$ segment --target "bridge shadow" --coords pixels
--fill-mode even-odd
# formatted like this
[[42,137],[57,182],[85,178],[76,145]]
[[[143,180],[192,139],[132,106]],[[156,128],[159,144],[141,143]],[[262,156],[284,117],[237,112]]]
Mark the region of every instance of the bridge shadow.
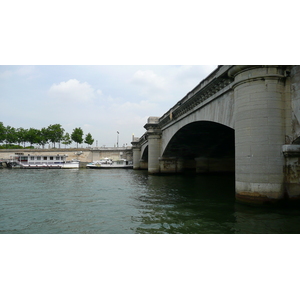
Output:
[[182,167],[185,172],[201,172],[205,173],[214,172],[234,172],[235,168],[235,137],[233,129],[224,125],[218,123],[207,121],[197,121],[189,124],[180,129],[172,138],[166,147],[162,157],[173,157],[184,162],[183,163]]
[[235,198],[235,179],[233,174],[229,175],[213,174],[208,175],[204,174],[192,175],[178,174],[171,176],[152,176],[145,172],[141,175],[136,176],[136,180],[142,181],[143,192],[135,196],[135,205],[139,212],[139,216],[132,216],[132,221],[139,224],[135,230],[136,233],[149,234],[290,234],[296,234],[300,233],[300,209],[285,208],[287,209],[264,207],[253,207],[236,203]]

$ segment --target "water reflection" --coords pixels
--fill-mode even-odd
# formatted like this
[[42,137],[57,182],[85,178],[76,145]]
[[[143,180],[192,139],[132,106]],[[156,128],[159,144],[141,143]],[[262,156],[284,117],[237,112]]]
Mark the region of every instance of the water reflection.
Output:
[[242,234],[251,233],[300,233],[300,210],[293,208],[277,208],[255,207],[239,204],[235,202],[234,181],[234,176],[201,175],[195,176],[174,175],[172,176],[160,176],[138,177],[137,180],[141,180],[146,190],[142,194],[137,196],[138,204],[140,215],[132,218],[133,222],[140,222],[140,225],[135,229],[136,233],[195,233],[202,234],[227,233],[225,234],[234,233]]
[[300,212],[299,208],[269,208],[251,207],[244,205],[236,203],[235,206],[235,216],[236,222],[232,225],[234,225],[234,231],[237,233],[254,233],[263,234],[265,233],[278,234],[282,233],[287,234],[291,233],[296,234],[300,233]]
[[232,187],[232,178],[227,176],[192,176],[175,175],[171,176],[150,176],[147,185],[147,192],[138,197],[140,214],[134,221],[140,221],[141,225],[136,230],[137,233],[233,233],[232,225],[235,221],[234,210],[234,190]]

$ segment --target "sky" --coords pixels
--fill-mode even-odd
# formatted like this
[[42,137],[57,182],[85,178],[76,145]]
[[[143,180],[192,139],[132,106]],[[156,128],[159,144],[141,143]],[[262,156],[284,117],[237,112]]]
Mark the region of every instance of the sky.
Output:
[[[7,126],[39,129],[57,123],[70,133],[77,127],[82,127],[84,134],[91,133],[95,141],[93,146],[114,146],[119,140],[119,145],[130,145],[133,133],[137,138],[145,133],[144,126],[149,116],[161,116],[180,100],[219,65],[234,64],[293,64],[293,54],[298,56],[297,47],[288,47],[288,54],[282,55],[274,49],[273,41],[283,34],[286,40],[293,40],[293,33],[282,28],[268,31],[267,36],[261,29],[261,22],[253,24],[252,19],[245,15],[244,8],[238,1],[212,1],[199,5],[198,1],[188,0],[182,3],[167,0],[163,1],[140,2],[136,0],[107,2],[90,0],[84,2],[64,0],[43,1],[28,0],[22,1],[6,2],[2,6],[3,13],[0,19],[1,40],[0,55],[0,120]],[[252,6],[247,8],[247,13],[256,15],[264,19],[269,6],[262,5],[261,1],[255,0]],[[225,12],[233,6],[242,13],[235,13],[233,19]],[[289,22],[297,27],[296,11],[285,10],[291,16],[296,15]],[[272,12],[283,14],[282,6],[273,3]],[[255,4],[261,6],[258,12]]]
[[[119,130],[119,145],[130,144],[133,134],[139,138],[145,131],[144,126],[149,116],[161,116],[192,89],[218,65],[261,64],[299,64],[299,53],[297,43],[299,20],[296,0],[276,1],[253,0],[245,5],[245,1],[154,0],[150,1],[130,0],[126,1],[78,0],[17,0],[1,2],[0,34],[1,38],[0,55],[0,122],[15,127],[42,128],[59,122],[68,133],[76,127],[81,127],[86,135],[89,131],[98,142],[98,146],[112,146],[116,143]],[[100,273],[91,266],[104,257],[107,264],[101,265],[102,274],[110,274],[115,268],[114,257],[103,255],[104,248],[113,253],[123,245],[121,253],[124,263],[117,269],[125,272],[121,282],[115,282],[113,288],[119,284],[120,298],[124,297],[124,288],[131,287],[131,299],[147,298],[148,285],[155,277],[165,288],[181,282],[173,289],[152,290],[161,297],[176,299],[201,297],[208,298],[222,298],[228,290],[232,299],[240,299],[245,290],[249,293],[247,284],[257,277],[257,270],[262,269],[264,288],[259,294],[270,298],[269,286],[276,282],[279,273],[293,274],[293,270],[285,267],[295,265],[296,255],[282,256],[286,249],[297,249],[297,245],[284,239],[285,249],[278,247],[278,237],[252,236],[250,242],[231,236],[203,236],[161,237],[147,236],[149,243],[140,237],[125,237],[121,242],[110,237],[103,243],[93,243],[100,236],[84,238],[74,237],[74,244],[70,242],[70,238],[56,239],[42,248],[41,237],[26,236],[22,241],[22,252],[28,258],[20,265],[14,265],[15,257],[7,255],[20,248],[20,241],[11,238],[2,242],[7,250],[3,257],[8,257],[4,271],[9,275],[14,268],[32,270],[28,277],[30,281],[16,280],[21,287],[30,287],[33,278],[40,274],[50,282],[57,274],[48,272],[48,265],[42,264],[44,272],[40,268],[45,256],[51,257],[50,263],[57,262],[58,270],[65,265],[64,258],[71,253],[76,259],[74,266],[78,272],[62,270],[70,283],[64,293],[69,296],[72,291],[79,296],[78,289],[68,288],[79,280],[83,292],[90,291],[99,294],[98,278]],[[286,291],[295,292],[291,287],[291,281],[286,280],[288,289],[281,283],[282,290],[275,289],[272,297],[286,297]],[[30,289],[31,299],[39,299],[45,288],[42,283],[41,289]],[[166,255],[172,258],[164,271],[158,274],[157,266],[166,266]],[[17,283],[15,279],[7,289],[9,296]],[[216,263],[216,251],[222,246],[222,253]],[[257,289],[253,289],[248,298],[257,297]],[[267,258],[261,255],[261,248],[271,255]],[[216,265],[222,277],[215,278]],[[24,297],[24,289],[20,288],[20,297]],[[90,249],[95,249],[95,255],[90,255]],[[276,272],[271,268],[276,260]],[[81,270],[85,277],[77,277]],[[199,277],[204,284],[199,288]],[[232,293],[232,282],[237,283]],[[241,261],[247,265],[240,268]],[[215,290],[216,282],[221,288]],[[284,257],[283,264],[278,257]]]
[[141,137],[145,132],[144,126],[149,116],[161,116],[180,100],[201,81],[217,67],[217,65],[0,65],[0,99],[1,107],[0,120],[6,126],[41,129],[53,124],[61,124],[65,131],[71,134],[74,128],[81,127],[85,135],[90,132],[95,140],[93,146],[104,146],[113,147],[119,142],[119,146],[131,146],[132,136]]

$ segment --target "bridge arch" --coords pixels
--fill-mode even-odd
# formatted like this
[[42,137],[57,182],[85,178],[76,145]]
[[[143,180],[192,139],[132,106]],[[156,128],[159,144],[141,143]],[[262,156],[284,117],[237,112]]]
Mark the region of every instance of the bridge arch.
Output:
[[234,130],[227,126],[215,122],[207,121],[197,121],[184,126],[174,134],[165,148],[162,156],[182,158],[193,158],[207,155],[211,156],[230,155],[234,154]]
[[197,121],[188,124],[179,129],[172,137],[162,153],[162,160],[171,158],[182,161],[180,169],[194,169],[198,172],[234,172],[235,159],[235,148],[234,129],[218,123],[210,121]]
[[148,161],[148,145],[146,145],[146,146],[142,148],[141,155],[141,160],[142,160],[146,162]]
[[226,94],[223,94],[217,97],[212,100],[207,100],[207,102],[202,103],[201,109],[198,109],[187,115],[183,118],[175,120],[163,128],[163,136],[161,148],[163,154],[166,148],[170,141],[176,133],[186,126],[190,124],[194,124],[195,122],[204,121],[220,124],[230,128],[235,129],[234,103],[233,93],[230,89]]

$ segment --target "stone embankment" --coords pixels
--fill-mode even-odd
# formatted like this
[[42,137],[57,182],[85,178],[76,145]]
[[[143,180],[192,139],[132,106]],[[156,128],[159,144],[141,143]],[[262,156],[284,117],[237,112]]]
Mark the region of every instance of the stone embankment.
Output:
[[114,160],[121,159],[126,159],[130,161],[132,160],[132,147],[96,147],[94,148],[65,148],[43,149],[0,149],[0,160],[6,160],[11,159],[14,155],[33,156],[41,156],[58,155],[67,155],[69,160],[76,159],[80,159],[80,167],[85,167],[87,163],[95,161],[100,160],[107,157]]

